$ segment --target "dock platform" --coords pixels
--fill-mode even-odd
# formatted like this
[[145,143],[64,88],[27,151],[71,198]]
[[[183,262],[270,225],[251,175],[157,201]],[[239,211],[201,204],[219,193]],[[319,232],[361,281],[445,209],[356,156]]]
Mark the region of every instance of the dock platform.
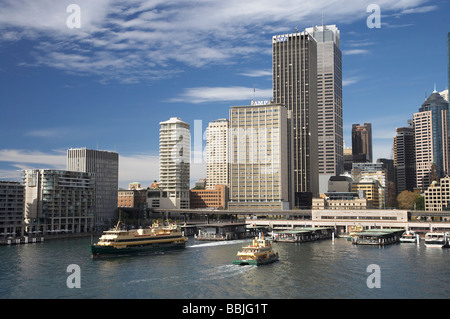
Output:
[[403,229],[369,229],[371,230],[366,230],[353,234],[355,235],[351,238],[352,244],[359,245],[375,245],[382,246],[397,243],[399,242],[401,236],[405,230]]
[[300,228],[296,228],[292,230],[274,231],[273,234],[273,242],[284,242],[297,243],[313,241],[324,239],[331,238],[334,231],[334,227],[304,227]]

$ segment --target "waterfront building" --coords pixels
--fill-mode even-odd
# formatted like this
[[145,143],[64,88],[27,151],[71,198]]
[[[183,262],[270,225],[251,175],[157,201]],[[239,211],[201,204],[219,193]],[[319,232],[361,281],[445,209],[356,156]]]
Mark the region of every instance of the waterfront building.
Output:
[[18,182],[4,181],[0,181],[0,237],[20,237],[24,235],[24,186]]
[[165,204],[166,208],[174,208],[178,209],[189,208],[190,188],[190,125],[175,117],[173,117],[164,122],[160,122],[160,170],[159,177],[160,175],[159,188],[163,191],[162,195],[166,194]]
[[292,112],[293,142],[293,161],[292,166],[294,177],[295,205],[297,207],[304,205],[301,201],[306,198],[306,206],[311,206],[311,198],[319,193],[318,146],[317,75],[317,42],[312,35],[307,32],[297,32],[273,36],[272,40],[273,60],[273,93],[274,103],[282,105]]
[[42,232],[44,235],[63,232],[79,233],[92,231],[94,226],[95,202],[95,177],[93,173],[60,170],[38,169],[23,170],[24,175],[25,195],[24,218],[28,232]]
[[214,189],[190,189],[190,209],[206,209],[208,208],[213,209],[226,209],[228,201],[228,185],[220,185],[216,184]]
[[366,198],[360,198],[358,193],[352,192],[333,192],[325,193],[323,197],[319,198],[313,198],[313,204],[312,209],[366,209],[368,201]]
[[352,183],[352,192],[357,193],[360,198],[365,198],[367,201],[367,208],[380,208],[380,191],[381,185],[377,179],[372,181],[361,181]]
[[342,173],[344,168],[343,147],[343,111],[342,88],[342,54],[340,48],[340,32],[336,25],[323,25],[305,29],[317,42],[317,91],[318,125],[318,154],[319,166],[318,170],[319,174],[325,174],[338,175]]
[[419,109],[419,112],[413,114],[414,123],[415,145],[416,167],[416,185],[418,189],[425,190],[429,186],[433,179],[437,179],[445,176],[449,171],[449,149],[448,126],[448,104],[436,90],[426,99],[426,100]]
[[394,136],[393,148],[395,177],[396,194],[399,194],[405,190],[413,191],[416,186],[416,172],[415,149],[415,145],[414,128],[412,120],[408,120],[409,126],[405,127],[396,128],[396,136]]
[[95,176],[95,226],[98,228],[108,228],[113,226],[118,217],[117,209],[118,187],[119,154],[115,152],[88,149],[84,148],[72,148],[67,151],[67,171],[73,171],[91,173]]
[[271,103],[262,105],[232,106],[230,110],[230,147],[229,151],[230,171],[230,200],[228,205],[230,209],[290,209],[293,197],[293,178],[290,163],[292,163],[292,134],[288,111],[283,105]]
[[206,171],[206,189],[215,189],[215,185],[229,185],[229,174],[228,151],[228,141],[229,121],[226,119],[219,119],[209,123],[206,129],[206,164],[207,162]]
[[424,193],[425,205],[425,211],[441,211],[446,210],[446,211],[450,210],[450,176],[445,177],[441,178],[439,182],[433,181],[430,186],[426,189]]
[[372,150],[372,130],[371,123],[364,123],[363,125],[357,124],[352,124],[352,147],[353,163],[358,163],[367,162],[372,163],[373,159]]

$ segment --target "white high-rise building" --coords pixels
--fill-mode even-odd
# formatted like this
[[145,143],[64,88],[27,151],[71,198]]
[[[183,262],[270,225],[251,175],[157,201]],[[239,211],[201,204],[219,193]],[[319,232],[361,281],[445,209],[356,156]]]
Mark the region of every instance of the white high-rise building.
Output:
[[209,123],[209,124],[206,130],[206,158],[207,166],[206,170],[207,176],[206,185],[206,189],[215,189],[216,185],[229,185],[229,174],[228,151],[228,141],[229,121],[226,119],[219,119]]
[[108,228],[115,224],[118,215],[117,211],[118,185],[119,154],[115,152],[95,150],[83,148],[76,148],[67,150],[67,170],[81,172],[93,173],[95,177],[95,225],[98,229],[99,227]]
[[164,208],[189,209],[190,187],[190,125],[175,117],[171,117],[168,121],[160,122],[160,179],[159,184],[160,188],[167,198]]

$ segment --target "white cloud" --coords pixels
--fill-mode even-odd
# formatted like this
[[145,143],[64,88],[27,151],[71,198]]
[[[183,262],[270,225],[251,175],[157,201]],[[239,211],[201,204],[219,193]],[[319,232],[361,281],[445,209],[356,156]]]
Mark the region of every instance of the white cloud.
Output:
[[[349,0],[344,4],[339,0],[320,1],[314,0],[279,0],[275,6],[272,0],[231,0],[227,1],[211,0],[186,1],[182,0],[95,0],[76,0],[81,9],[81,29],[69,29],[65,23],[69,14],[65,10],[72,1],[37,0],[33,1],[19,0],[3,0],[0,4],[0,26],[2,30],[0,41],[16,41],[20,39],[39,40],[30,57],[23,65],[47,66],[73,73],[94,74],[106,79],[131,83],[142,79],[168,77],[183,71],[178,64],[175,68],[173,63],[197,67],[219,63],[233,63],[236,57],[247,57],[260,52],[265,52],[270,45],[270,36],[283,29],[309,26],[319,19],[322,13],[333,23],[350,23],[367,17],[366,7],[372,0]],[[381,0],[376,3],[383,9],[383,14],[396,13],[421,13],[434,10],[436,6],[421,6],[426,0]],[[366,52],[349,50],[347,54],[360,54]]]
[[272,70],[251,70],[247,71],[239,73],[241,75],[249,77],[271,77],[272,75]]
[[198,103],[215,102],[248,101],[248,104],[254,97],[256,92],[258,98],[265,99],[271,99],[273,94],[273,89],[258,89],[247,87],[233,86],[231,87],[206,87],[186,88],[181,95],[170,100],[172,102]]
[[349,50],[344,50],[342,51],[343,55],[351,55],[366,54],[370,53],[370,51],[365,49],[351,49]]

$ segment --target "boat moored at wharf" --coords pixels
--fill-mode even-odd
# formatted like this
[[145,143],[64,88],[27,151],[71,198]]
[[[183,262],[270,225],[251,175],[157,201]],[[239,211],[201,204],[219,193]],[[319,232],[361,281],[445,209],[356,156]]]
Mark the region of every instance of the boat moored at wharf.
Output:
[[425,234],[425,245],[426,247],[435,248],[446,248],[450,247],[450,232],[429,232]]
[[119,228],[120,221],[115,228],[104,232],[97,243],[91,245],[91,251],[92,257],[112,256],[125,255],[140,253],[151,251],[161,251],[170,249],[185,248],[188,238],[184,236],[179,225],[168,223],[164,224],[154,223],[151,227],[128,230]]
[[291,230],[273,231],[273,242],[284,242],[297,243],[313,241],[324,239],[331,238],[334,232],[334,227],[298,227],[300,228],[295,228]]

